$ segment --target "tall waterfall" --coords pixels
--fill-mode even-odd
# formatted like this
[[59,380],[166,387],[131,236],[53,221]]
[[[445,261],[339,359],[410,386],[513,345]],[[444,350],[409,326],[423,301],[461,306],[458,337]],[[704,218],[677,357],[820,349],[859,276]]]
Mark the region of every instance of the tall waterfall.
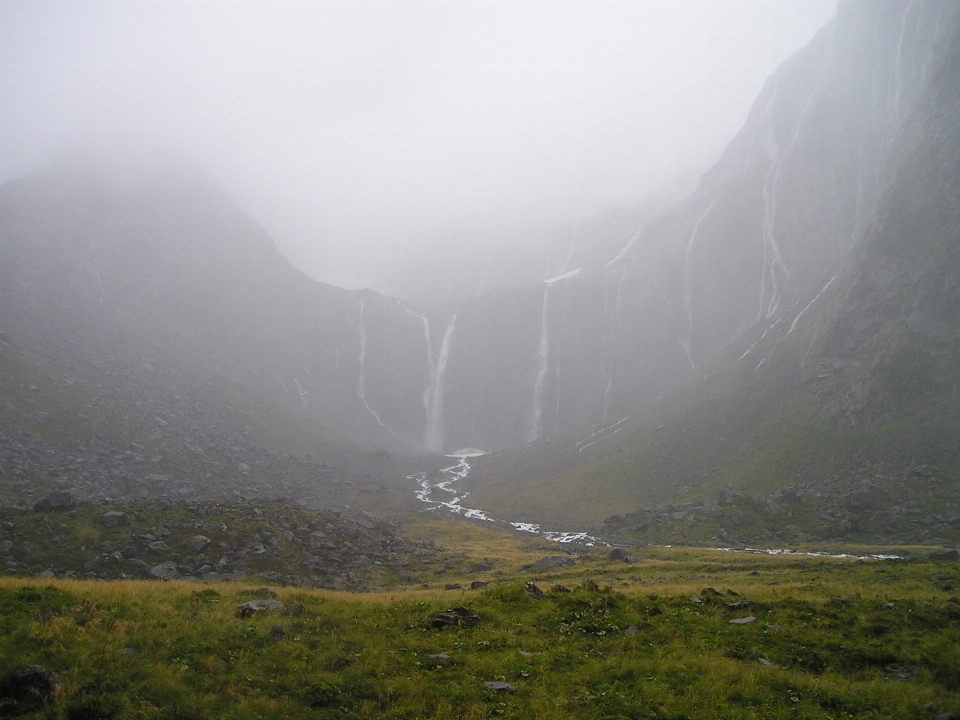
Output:
[[549,353],[548,336],[548,302],[549,284],[544,289],[544,293],[540,339],[537,358],[539,365],[537,374],[534,383],[533,406],[531,427],[528,437],[528,443],[540,438],[543,433],[543,392],[548,366]]
[[359,365],[359,374],[357,384],[357,395],[365,407],[376,420],[381,427],[385,427],[379,415],[371,408],[366,399],[365,382],[365,368],[366,346],[367,342],[364,323],[364,305],[361,300],[360,309],[360,315],[359,336],[360,342]]
[[457,316],[456,312],[447,327],[442,340],[439,354],[433,367],[428,324],[424,318],[425,333],[428,351],[428,359],[431,363],[431,385],[424,397],[427,414],[427,422],[425,434],[425,444],[428,449],[437,452],[442,451],[445,439],[445,433],[443,413],[444,389],[444,378]]

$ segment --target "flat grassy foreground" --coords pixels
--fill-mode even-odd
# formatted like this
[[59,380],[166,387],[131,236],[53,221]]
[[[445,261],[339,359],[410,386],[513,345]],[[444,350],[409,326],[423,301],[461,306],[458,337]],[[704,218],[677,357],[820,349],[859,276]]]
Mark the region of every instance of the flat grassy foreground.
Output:
[[[686,549],[646,548],[644,562],[611,561],[601,551],[577,558],[575,566],[488,576],[489,588],[471,591],[401,590],[363,595],[225,583],[0,579],[0,675],[30,663],[45,666],[59,674],[58,693],[36,718],[448,718],[922,718],[960,709],[960,606],[952,595],[960,580],[956,564],[917,559],[891,561],[761,556]],[[432,627],[436,613],[459,605],[478,613],[475,627]],[[286,608],[237,618],[238,603],[275,596]],[[516,692],[494,692],[483,685],[491,680],[508,682]],[[525,587],[532,580],[545,594],[539,601]],[[428,655],[448,654],[448,664],[435,664]],[[741,626],[730,620],[755,617]]]

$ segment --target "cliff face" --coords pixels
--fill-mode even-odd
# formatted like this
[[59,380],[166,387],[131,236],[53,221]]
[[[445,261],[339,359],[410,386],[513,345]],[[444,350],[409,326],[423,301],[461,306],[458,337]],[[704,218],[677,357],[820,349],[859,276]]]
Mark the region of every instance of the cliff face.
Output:
[[770,78],[741,130],[693,194],[643,226],[624,225],[629,212],[590,228],[591,246],[572,247],[549,281],[503,289],[424,313],[378,293],[345,291],[307,279],[284,260],[260,227],[208,184],[184,177],[155,178],[123,187],[86,172],[50,171],[9,183],[0,190],[0,320],[13,332],[38,338],[46,326],[80,343],[96,327],[142,345],[144,357],[162,353],[199,366],[293,408],[365,445],[449,450],[466,446],[494,449],[514,447],[542,437],[576,434],[622,418],[713,371],[719,361],[794,319],[833,279],[875,217],[896,165],[904,126],[943,68],[960,19],[960,6],[947,0],[841,2],[836,18]]

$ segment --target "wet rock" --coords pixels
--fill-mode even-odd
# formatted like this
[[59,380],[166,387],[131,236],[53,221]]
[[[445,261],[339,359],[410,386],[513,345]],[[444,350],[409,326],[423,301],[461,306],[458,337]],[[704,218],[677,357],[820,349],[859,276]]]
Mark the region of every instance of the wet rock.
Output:
[[960,553],[954,549],[946,549],[948,550],[934,551],[930,552],[927,557],[931,560],[938,562],[953,562],[960,559]]
[[484,682],[484,688],[496,693],[516,693],[516,688],[512,685],[505,682],[498,681],[488,682]]
[[431,623],[432,627],[440,629],[447,627],[462,627],[466,628],[476,626],[479,622],[479,616],[477,612],[463,607],[457,607],[440,612],[432,618]]
[[40,665],[28,665],[11,672],[0,680],[0,716],[15,716],[38,711],[52,698],[58,686],[57,675]]
[[151,577],[161,580],[171,580],[176,578],[180,575],[178,569],[175,563],[171,562],[164,562],[150,568],[149,573]]
[[77,499],[70,493],[66,491],[56,491],[47,495],[35,504],[34,510],[38,512],[52,512],[69,510],[77,506]]
[[752,616],[742,618],[734,619],[729,621],[729,624],[734,625],[743,626],[751,624],[755,622],[756,618]]
[[236,617],[241,618],[246,618],[262,612],[277,611],[282,610],[284,606],[281,602],[274,600],[253,600],[242,603],[237,606]]
[[111,510],[104,513],[100,516],[100,523],[105,528],[114,528],[122,526],[126,523],[126,517],[125,513]]
[[443,653],[427,655],[425,664],[432,666],[445,666],[450,664],[451,658],[448,654]]
[[525,588],[526,594],[533,599],[537,601],[543,600],[544,594],[542,590],[538,586],[531,582],[527,582]]

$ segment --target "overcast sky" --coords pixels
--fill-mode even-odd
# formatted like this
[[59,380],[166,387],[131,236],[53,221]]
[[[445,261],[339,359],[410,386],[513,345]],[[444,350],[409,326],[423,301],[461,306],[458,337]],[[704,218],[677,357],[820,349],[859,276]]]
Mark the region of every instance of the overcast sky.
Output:
[[531,228],[551,226],[653,193],[691,186],[741,126],[766,77],[834,15],[836,0],[507,1],[187,2],[0,1],[0,180],[8,180],[78,150],[136,156],[148,162],[183,157],[205,168],[268,228],[282,251],[308,275],[349,286],[373,284],[399,257],[481,247],[486,243],[520,242]]

